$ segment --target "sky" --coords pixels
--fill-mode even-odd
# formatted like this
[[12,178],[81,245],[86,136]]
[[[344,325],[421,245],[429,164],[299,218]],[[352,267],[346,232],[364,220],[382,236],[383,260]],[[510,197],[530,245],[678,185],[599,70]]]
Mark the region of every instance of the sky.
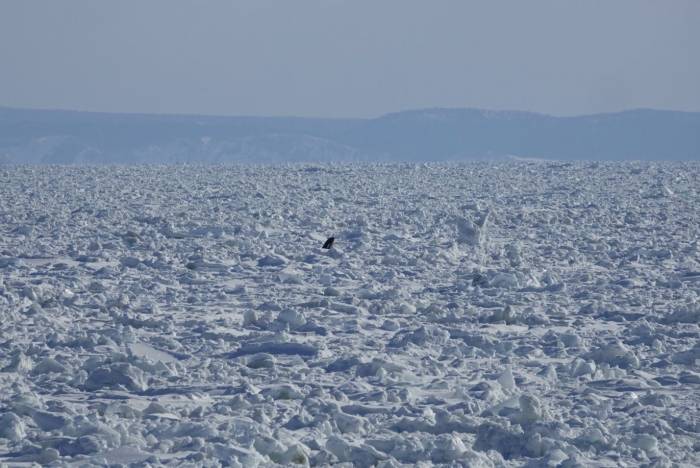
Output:
[[292,0],[0,0],[0,106],[120,112],[213,114],[218,115],[284,115],[334,117],[371,117],[408,109],[440,107],[470,107],[532,111],[558,115],[574,115],[642,108],[700,111],[700,0]]

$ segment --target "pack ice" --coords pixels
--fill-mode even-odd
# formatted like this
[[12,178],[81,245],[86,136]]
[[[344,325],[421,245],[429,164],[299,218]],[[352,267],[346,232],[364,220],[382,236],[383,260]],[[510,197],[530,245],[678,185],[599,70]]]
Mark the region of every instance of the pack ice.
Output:
[[[509,163],[232,166],[0,167],[0,466],[414,466],[539,466],[700,466],[700,163],[567,163],[522,161]],[[330,250],[321,248],[328,237],[336,238]]]

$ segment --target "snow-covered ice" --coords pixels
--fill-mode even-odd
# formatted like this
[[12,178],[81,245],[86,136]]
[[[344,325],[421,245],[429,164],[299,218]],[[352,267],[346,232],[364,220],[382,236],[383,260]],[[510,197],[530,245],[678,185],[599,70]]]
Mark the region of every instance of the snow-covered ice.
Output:
[[[237,166],[0,167],[0,464],[72,466],[134,465],[242,466],[305,465],[374,466],[699,466],[700,452],[700,165],[696,163],[515,163]],[[330,235],[336,240],[330,251],[320,248]]]

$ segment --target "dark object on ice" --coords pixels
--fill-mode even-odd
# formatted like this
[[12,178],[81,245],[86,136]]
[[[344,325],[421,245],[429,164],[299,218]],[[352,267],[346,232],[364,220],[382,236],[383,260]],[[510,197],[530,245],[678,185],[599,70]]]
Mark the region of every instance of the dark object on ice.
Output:
[[335,237],[329,237],[325,242],[322,247],[324,249],[330,249],[333,245],[335,239],[333,238]]

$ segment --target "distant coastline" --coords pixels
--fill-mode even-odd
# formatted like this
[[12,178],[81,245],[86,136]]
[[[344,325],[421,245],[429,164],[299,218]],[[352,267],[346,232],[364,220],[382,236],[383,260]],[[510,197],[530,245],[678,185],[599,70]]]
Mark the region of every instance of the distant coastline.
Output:
[[251,163],[370,161],[402,161],[411,162],[521,159],[574,160],[700,160],[700,112],[693,112],[638,109],[612,113],[559,117],[530,112],[435,108],[391,113],[375,118],[334,118],[129,114],[75,111],[23,109],[0,107],[0,163],[21,164],[83,164],[198,163]]

